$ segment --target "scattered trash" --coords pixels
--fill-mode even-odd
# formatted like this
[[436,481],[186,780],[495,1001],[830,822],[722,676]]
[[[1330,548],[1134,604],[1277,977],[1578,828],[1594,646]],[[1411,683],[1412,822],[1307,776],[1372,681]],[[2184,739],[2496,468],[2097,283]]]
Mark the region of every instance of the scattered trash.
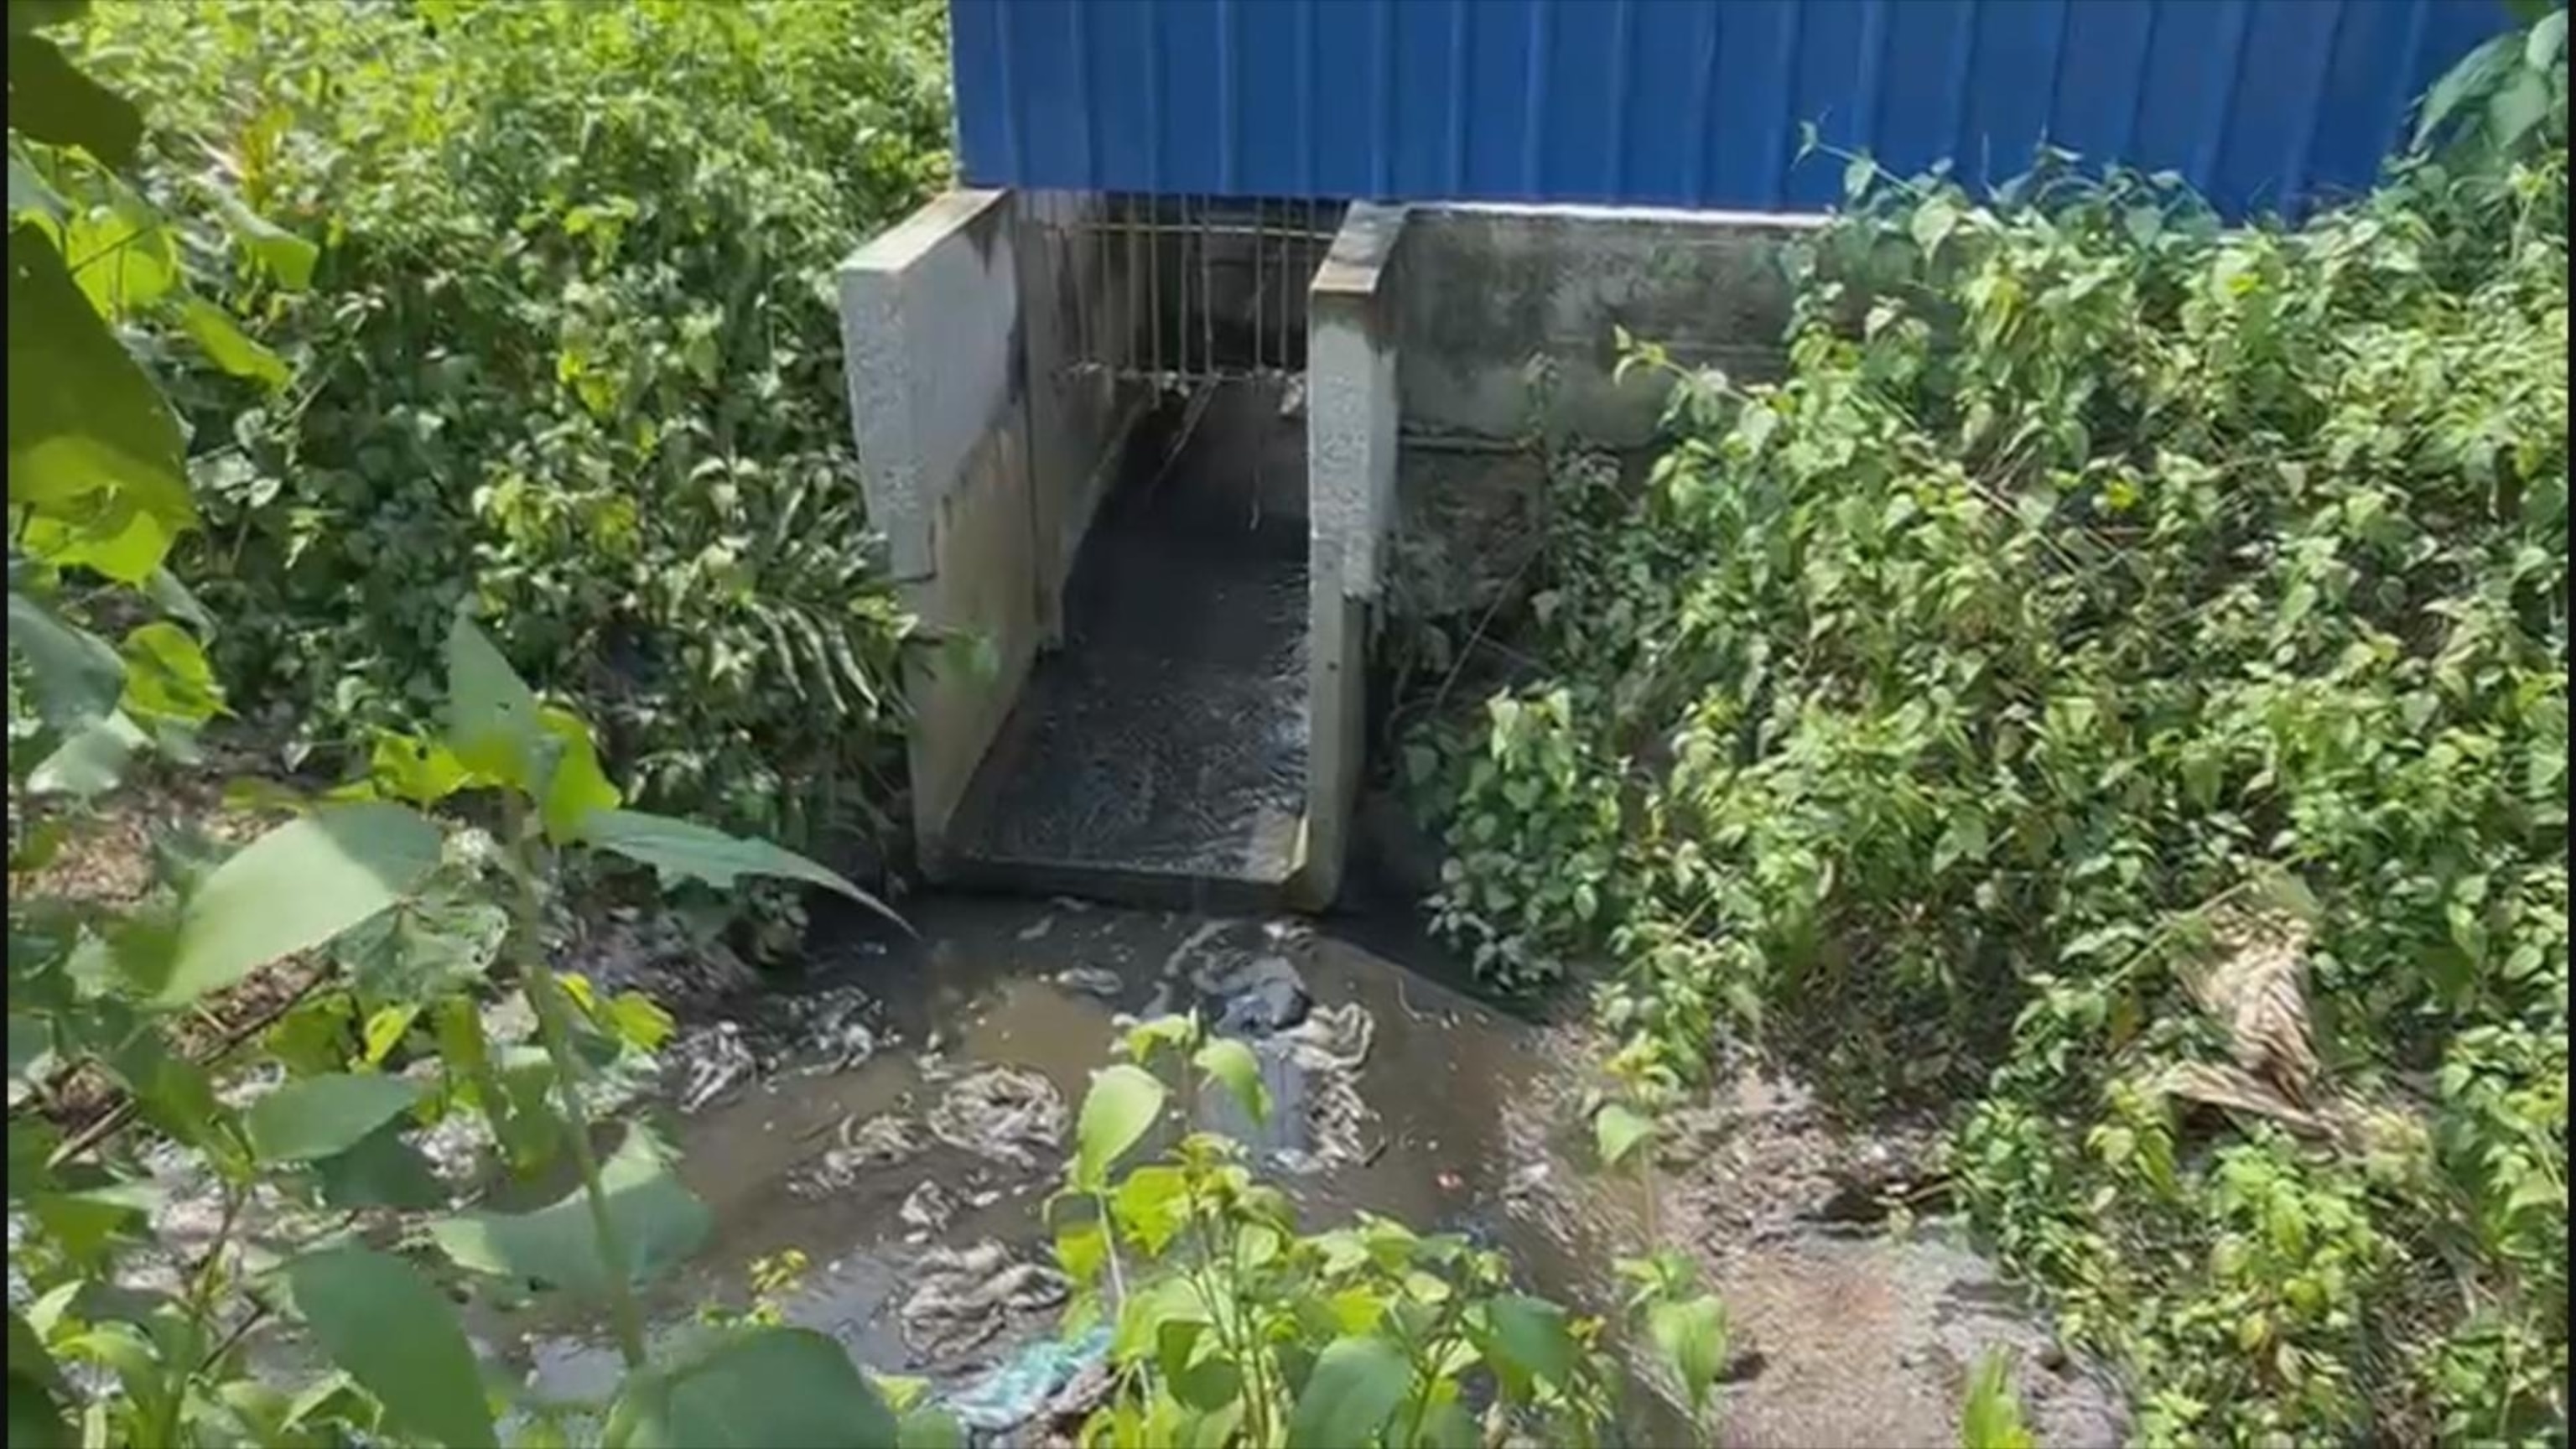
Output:
[[928,1359],[949,1358],[977,1347],[999,1333],[1015,1314],[1043,1312],[1062,1305],[1068,1294],[1067,1279],[1050,1267],[1016,1258],[999,1242],[987,1239],[963,1250],[938,1249],[922,1254],[917,1283],[898,1311],[899,1325],[907,1345]]
[[916,1155],[926,1146],[921,1125],[909,1118],[891,1114],[880,1114],[863,1120],[844,1116],[837,1129],[835,1145],[824,1152],[815,1162],[790,1174],[786,1185],[790,1195],[807,1198],[827,1196],[849,1188],[866,1172],[896,1165]]
[[1363,1005],[1353,1002],[1315,1008],[1304,1019],[1282,1035],[1292,1059],[1307,1070],[1355,1073],[1364,1065],[1374,1043],[1374,1017]]
[[1051,915],[1040,918],[1017,933],[1017,939],[1024,942],[1036,941],[1046,936],[1054,925],[1055,917]]
[[1023,1067],[995,1066],[972,1073],[953,1082],[926,1118],[934,1136],[956,1148],[1030,1169],[1056,1153],[1064,1138],[1068,1117],[1064,1098],[1047,1077]]
[[[944,1407],[969,1429],[998,1434],[1041,1419],[1057,1422],[1085,1413],[1105,1397],[1110,1382],[1105,1370],[1111,1339],[1110,1329],[1102,1324],[1069,1342],[1046,1338],[1032,1343],[965,1389],[944,1399]],[[1087,1380],[1096,1381],[1096,1394],[1083,1394]]]
[[1058,972],[1053,978],[1056,984],[1070,991],[1104,999],[1114,999],[1124,992],[1124,981],[1115,971],[1096,966],[1076,966]]
[[1306,1019],[1313,1005],[1300,973],[1283,956],[1267,955],[1205,965],[1192,973],[1191,980],[1203,1000],[1214,1003],[1215,1030],[1221,1034],[1251,1037],[1267,1036],[1295,1026]]
[[957,1213],[956,1201],[936,1180],[926,1179],[917,1185],[905,1198],[898,1211],[898,1218],[908,1226],[933,1234],[944,1231]]
[[756,1064],[749,1047],[743,1042],[741,1024],[726,1019],[689,1034],[673,1047],[672,1059],[684,1082],[677,1094],[678,1108],[684,1114],[695,1113],[755,1074]]

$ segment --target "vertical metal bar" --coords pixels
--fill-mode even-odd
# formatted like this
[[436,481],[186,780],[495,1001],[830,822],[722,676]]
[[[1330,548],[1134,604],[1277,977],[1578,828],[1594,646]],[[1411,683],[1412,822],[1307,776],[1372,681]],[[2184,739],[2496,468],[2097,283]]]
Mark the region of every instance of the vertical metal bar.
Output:
[[1216,205],[1212,198],[1207,200],[1198,233],[1201,304],[1201,323],[1203,362],[1207,376],[1213,380],[1218,370],[1215,352],[1213,272],[1210,251],[1216,229]]
[[[1096,239],[1079,227],[1069,227],[1065,235],[1066,251],[1075,288],[1074,309],[1077,355],[1086,364],[1096,361],[1091,312],[1099,289],[1091,274],[1090,253],[1096,249]],[[1064,204],[1077,219],[1088,209],[1087,199],[1077,195]]]
[[1159,197],[1149,196],[1142,200],[1155,221],[1146,233],[1148,272],[1148,306],[1150,313],[1151,370],[1159,386],[1163,370],[1162,328],[1161,245],[1163,238],[1159,228],[1161,206]]
[[1264,262],[1264,229],[1265,203],[1256,197],[1252,206],[1253,227],[1252,250],[1253,261],[1250,275],[1252,324],[1253,328],[1251,370],[1256,377],[1266,370],[1266,358],[1264,350],[1264,314],[1267,304],[1264,292],[1268,275]]
[[1119,233],[1123,238],[1126,255],[1125,284],[1127,317],[1122,344],[1121,366],[1131,375],[1137,371],[1143,304],[1141,286],[1142,267],[1137,242],[1137,234],[1132,226],[1134,198],[1123,193],[1119,198]]

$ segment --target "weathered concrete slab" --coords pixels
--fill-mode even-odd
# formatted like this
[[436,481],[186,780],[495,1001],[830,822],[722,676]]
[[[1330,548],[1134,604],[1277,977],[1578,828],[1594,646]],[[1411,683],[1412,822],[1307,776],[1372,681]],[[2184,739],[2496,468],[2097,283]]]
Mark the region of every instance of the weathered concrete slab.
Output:
[[907,747],[917,854],[935,876],[949,820],[1033,660],[1042,630],[1030,446],[1023,396],[1019,293],[1011,198],[1000,191],[956,191],[940,197],[854,254],[840,270],[846,368],[855,436],[871,522],[885,537],[889,567],[904,603],[930,630],[959,641],[958,647],[921,653],[907,666],[905,688],[914,716]]
[[1301,904],[1320,909],[1338,893],[1365,754],[1365,685],[1370,609],[1381,594],[1382,567],[1394,514],[1400,410],[1396,299],[1401,293],[1398,260],[1408,223],[1405,208],[1354,202],[1308,293],[1309,666],[1311,730],[1303,865],[1295,894]]
[[[1635,448],[1653,437],[1665,388],[1650,376],[1616,382],[1614,329],[1667,346],[1676,360],[1755,377],[1775,375],[1793,291],[1782,261],[1785,246],[1813,233],[1817,220],[1790,216],[1586,207],[1437,206],[1415,208],[1407,227],[1405,281],[1396,294],[1404,421],[1408,434],[1512,438],[1541,425],[1604,447]],[[1530,362],[1544,356],[1553,374],[1543,394],[1532,380]]]

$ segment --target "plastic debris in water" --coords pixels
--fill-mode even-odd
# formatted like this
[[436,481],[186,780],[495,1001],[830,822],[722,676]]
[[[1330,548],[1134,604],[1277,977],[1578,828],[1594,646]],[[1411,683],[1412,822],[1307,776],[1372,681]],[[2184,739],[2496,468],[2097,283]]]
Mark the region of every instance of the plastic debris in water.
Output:
[[979,1380],[944,1400],[946,1409],[968,1427],[994,1434],[1026,1424],[1046,1410],[1055,1396],[1086,1368],[1105,1362],[1111,1340],[1110,1331],[1104,1324],[1069,1342],[1050,1339],[1035,1341]]

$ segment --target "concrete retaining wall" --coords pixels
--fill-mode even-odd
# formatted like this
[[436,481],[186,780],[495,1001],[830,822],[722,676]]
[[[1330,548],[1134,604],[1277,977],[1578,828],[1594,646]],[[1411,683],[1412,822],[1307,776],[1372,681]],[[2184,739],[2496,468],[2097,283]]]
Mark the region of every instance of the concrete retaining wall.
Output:
[[[1613,382],[1615,327],[1663,345],[1683,364],[1717,366],[1742,377],[1773,377],[1793,293],[1781,256],[1784,245],[1812,232],[1816,221],[1792,217],[1571,207],[1523,208],[1457,206],[1414,208],[1403,239],[1408,278],[1397,299],[1407,433],[1492,439],[1520,437],[1537,424],[1613,447],[1639,447],[1653,437],[1664,389],[1647,377]],[[1543,355],[1555,371],[1544,415],[1536,411],[1528,364]]]
[[1539,538],[1543,468],[1523,443],[1539,431],[1571,443],[1634,454],[1655,440],[1668,386],[1650,373],[1615,381],[1617,329],[1665,347],[1675,361],[1753,380],[1777,377],[1793,293],[1783,251],[1820,224],[1802,217],[1611,208],[1444,205],[1412,208],[1400,242],[1403,281],[1394,294],[1402,431],[1391,585],[1403,610],[1433,615],[1481,612],[1518,577]]
[[1101,461],[1132,403],[1098,371],[1078,376],[1065,365],[1069,286],[1122,287],[1124,278],[1088,245],[1035,246],[1025,198],[1000,191],[956,191],[940,197],[854,254],[839,271],[847,381],[866,502],[903,602],[944,645],[919,652],[907,668],[905,687],[914,717],[908,741],[911,801],[918,858],[934,879],[941,871],[947,825],[1040,649],[1059,629],[1061,592],[1076,548],[1106,482]]
[[1404,208],[1354,203],[1308,291],[1309,697],[1308,805],[1302,867],[1296,893],[1311,908],[1328,904],[1338,891],[1365,754],[1366,670],[1372,608],[1382,592],[1382,566],[1394,519],[1399,422],[1398,247],[1407,223]]
[[[1336,894],[1365,753],[1366,664],[1376,610],[1388,605],[1437,614],[1482,607],[1514,580],[1536,539],[1541,470],[1520,441],[1536,426],[1580,443],[1635,452],[1654,439],[1665,389],[1651,376],[1614,382],[1616,328],[1664,344],[1677,360],[1755,377],[1774,374],[1791,295],[1780,249],[1814,226],[1798,219],[1596,209],[1353,205],[1307,291],[1306,469],[1254,467],[1256,506],[1305,514],[1309,546],[1310,758],[1298,899],[1319,906]],[[924,651],[908,672],[913,827],[926,872],[941,875],[949,822],[1041,649],[1061,635],[1061,597],[1077,551],[1147,397],[1110,377],[1138,360],[1105,356],[1085,316],[1128,316],[1135,249],[1078,223],[1095,216],[1096,197],[959,190],[941,198],[852,256],[840,273],[849,391],[868,504],[905,605],[955,646]],[[1237,258],[1211,255],[1206,276],[1229,283]],[[1544,358],[1550,380],[1534,386],[1532,360]]]

